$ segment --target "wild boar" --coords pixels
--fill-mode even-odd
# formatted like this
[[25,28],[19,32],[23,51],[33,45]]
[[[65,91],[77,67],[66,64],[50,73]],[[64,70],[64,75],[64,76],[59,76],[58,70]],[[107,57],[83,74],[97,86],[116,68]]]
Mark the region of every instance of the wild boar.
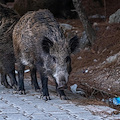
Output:
[[[13,10],[8,8],[4,5],[0,4],[0,66],[1,80],[1,84],[8,88],[12,88],[10,87],[16,88],[17,83],[15,75],[15,62],[14,51],[13,47],[12,34],[14,26],[18,20],[19,19],[19,15],[16,15],[18,14],[13,11]],[[11,82],[11,87],[9,84],[6,77],[8,75],[9,75]]]
[[48,89],[48,76],[52,76],[54,78],[56,85],[57,90],[59,93],[61,98],[66,99],[66,96],[63,90],[67,88],[67,84],[70,72],[71,72],[71,59],[70,55],[76,48],[78,44],[78,37],[76,36],[69,40],[66,40],[63,34],[62,30],[52,14],[49,10],[43,9],[45,10],[33,11],[29,12],[24,15],[15,26],[13,32],[13,39],[14,51],[17,62],[18,68],[19,89],[20,93],[24,94],[25,92],[23,78],[24,80],[24,66],[26,65],[30,67],[32,81],[33,81],[35,88],[35,89],[39,89],[38,82],[37,84],[36,70],[40,73],[42,86],[42,93],[45,99],[50,99]]

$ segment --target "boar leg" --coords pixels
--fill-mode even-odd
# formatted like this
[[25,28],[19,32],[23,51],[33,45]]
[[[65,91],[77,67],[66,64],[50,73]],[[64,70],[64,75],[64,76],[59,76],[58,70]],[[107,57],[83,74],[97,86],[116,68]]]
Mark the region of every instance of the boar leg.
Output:
[[19,93],[20,94],[25,94],[24,83],[24,72],[25,66],[23,64],[19,64],[18,67],[18,85],[19,89],[18,87]]
[[36,72],[36,67],[31,67],[30,70],[31,77],[32,81],[31,79],[32,86],[33,84],[35,88],[35,91],[38,91],[39,93],[40,89],[40,88],[37,81]]
[[7,77],[5,73],[2,72],[1,75],[1,84],[7,88],[10,88],[8,89],[12,88],[7,81]]
[[50,100],[48,89],[48,79],[45,74],[41,72],[40,74],[41,78],[42,88],[42,92],[43,98],[45,101]]
[[15,73],[15,69],[8,74],[10,78],[12,87],[14,90],[17,90],[17,83]]
[[65,90],[62,90],[58,89],[58,85],[55,81],[56,85],[56,90],[57,92],[60,96],[61,100],[68,100],[68,99],[65,94],[64,91]]

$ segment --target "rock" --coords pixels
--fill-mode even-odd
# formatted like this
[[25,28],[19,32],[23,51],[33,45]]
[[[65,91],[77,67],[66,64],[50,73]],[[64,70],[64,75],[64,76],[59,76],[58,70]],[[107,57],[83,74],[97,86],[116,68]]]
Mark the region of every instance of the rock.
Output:
[[70,86],[72,93],[77,94],[85,95],[85,94],[84,90],[83,90],[79,88],[79,90],[77,90],[77,84],[73,84],[75,85]]
[[98,18],[103,19],[107,18],[103,15],[96,14],[88,17],[90,18],[88,19],[95,19]]
[[109,23],[120,23],[120,9],[118,9],[114,14],[110,15],[109,19]]
[[112,56],[111,56],[106,59],[107,63],[111,63],[117,60],[120,55],[120,52],[118,52],[118,53]]
[[107,25],[106,30],[109,30],[110,28],[110,26],[108,26]]
[[62,27],[63,31],[72,30],[73,27],[71,25],[63,23],[60,23],[60,27]]
[[89,41],[87,37],[85,30],[82,34],[81,38],[80,39],[80,48],[83,49],[84,49],[84,48],[89,46]]
[[98,31],[99,30],[98,23],[96,22],[94,22],[92,26],[93,26],[94,30]]

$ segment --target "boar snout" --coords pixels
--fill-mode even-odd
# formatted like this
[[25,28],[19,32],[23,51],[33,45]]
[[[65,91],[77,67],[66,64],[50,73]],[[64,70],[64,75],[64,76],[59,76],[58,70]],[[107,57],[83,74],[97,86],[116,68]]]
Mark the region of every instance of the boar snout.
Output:
[[59,81],[58,87],[56,87],[60,90],[68,89],[67,88],[67,84],[64,76],[62,76]]

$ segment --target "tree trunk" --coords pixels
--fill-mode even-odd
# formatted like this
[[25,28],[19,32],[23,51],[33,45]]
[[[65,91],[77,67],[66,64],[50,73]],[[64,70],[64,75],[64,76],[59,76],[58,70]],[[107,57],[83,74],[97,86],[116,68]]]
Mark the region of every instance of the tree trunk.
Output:
[[80,19],[82,23],[86,33],[87,37],[88,40],[90,45],[92,45],[94,42],[96,37],[94,36],[96,36],[95,33],[95,32],[90,23],[88,19],[82,6],[82,5],[81,1],[83,0],[73,0],[73,4],[76,10],[76,12],[77,12]]

